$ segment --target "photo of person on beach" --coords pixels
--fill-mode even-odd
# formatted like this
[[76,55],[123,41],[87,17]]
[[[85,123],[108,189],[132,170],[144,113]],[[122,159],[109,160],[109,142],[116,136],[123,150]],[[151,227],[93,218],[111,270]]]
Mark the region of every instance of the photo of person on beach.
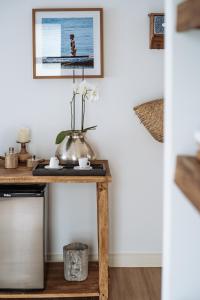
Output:
[[104,69],[103,62],[103,8],[62,8],[58,9],[33,9],[33,78],[73,78],[73,70],[77,69],[75,73],[76,78],[80,78],[84,68],[85,76],[87,78],[102,78]]
[[[42,21],[43,27],[43,31],[45,55],[42,57],[43,64],[50,64],[61,63],[61,69],[72,68],[93,68],[94,64],[93,51],[93,18],[43,18]],[[52,51],[52,39],[54,40],[55,50],[55,56],[50,55],[46,55],[51,46],[51,53]],[[60,42],[61,54],[60,56],[57,55],[58,51],[58,46]],[[61,31],[61,37],[59,32]],[[51,39],[49,38],[51,35]]]
[[75,39],[74,34],[70,34],[71,48],[71,54],[72,56],[76,56],[76,52],[77,50],[75,44]]

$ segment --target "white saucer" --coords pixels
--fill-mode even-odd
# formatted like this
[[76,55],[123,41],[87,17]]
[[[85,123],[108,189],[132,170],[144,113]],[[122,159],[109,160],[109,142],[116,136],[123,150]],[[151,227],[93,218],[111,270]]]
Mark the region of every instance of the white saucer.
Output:
[[45,169],[52,170],[58,170],[63,169],[63,166],[51,167],[48,165],[47,166],[46,164]]
[[75,165],[74,170],[92,170],[93,169],[92,166],[88,166],[84,168],[79,167],[81,166],[76,166]]

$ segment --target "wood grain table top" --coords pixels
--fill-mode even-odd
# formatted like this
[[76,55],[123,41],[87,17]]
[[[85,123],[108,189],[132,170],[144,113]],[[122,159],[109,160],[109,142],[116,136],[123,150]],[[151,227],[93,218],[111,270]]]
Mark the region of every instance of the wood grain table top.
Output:
[[5,169],[4,166],[4,162],[0,160],[0,184],[13,184],[30,183],[34,184],[41,183],[92,183],[111,182],[112,180],[108,161],[106,160],[97,160],[92,163],[96,163],[99,164],[104,163],[106,167],[106,175],[104,176],[33,176],[32,173],[32,169],[25,166],[20,166],[16,169]]

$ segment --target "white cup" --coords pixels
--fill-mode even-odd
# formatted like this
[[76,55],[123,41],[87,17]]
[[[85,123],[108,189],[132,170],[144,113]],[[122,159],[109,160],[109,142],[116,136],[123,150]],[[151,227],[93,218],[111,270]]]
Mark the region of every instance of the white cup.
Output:
[[49,164],[50,168],[57,168],[59,165],[59,161],[57,157],[51,157],[50,160]]
[[83,157],[78,159],[79,165],[79,166],[81,169],[86,168],[90,166],[90,162],[89,162],[87,157]]

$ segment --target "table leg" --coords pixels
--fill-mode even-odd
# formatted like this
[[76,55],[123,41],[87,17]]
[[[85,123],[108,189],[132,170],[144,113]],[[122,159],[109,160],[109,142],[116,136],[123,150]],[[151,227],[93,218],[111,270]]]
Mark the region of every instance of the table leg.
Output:
[[107,181],[102,183],[97,183],[97,202],[98,224],[98,238],[99,272],[99,285],[100,295],[99,300],[107,300],[108,298],[108,185]]

